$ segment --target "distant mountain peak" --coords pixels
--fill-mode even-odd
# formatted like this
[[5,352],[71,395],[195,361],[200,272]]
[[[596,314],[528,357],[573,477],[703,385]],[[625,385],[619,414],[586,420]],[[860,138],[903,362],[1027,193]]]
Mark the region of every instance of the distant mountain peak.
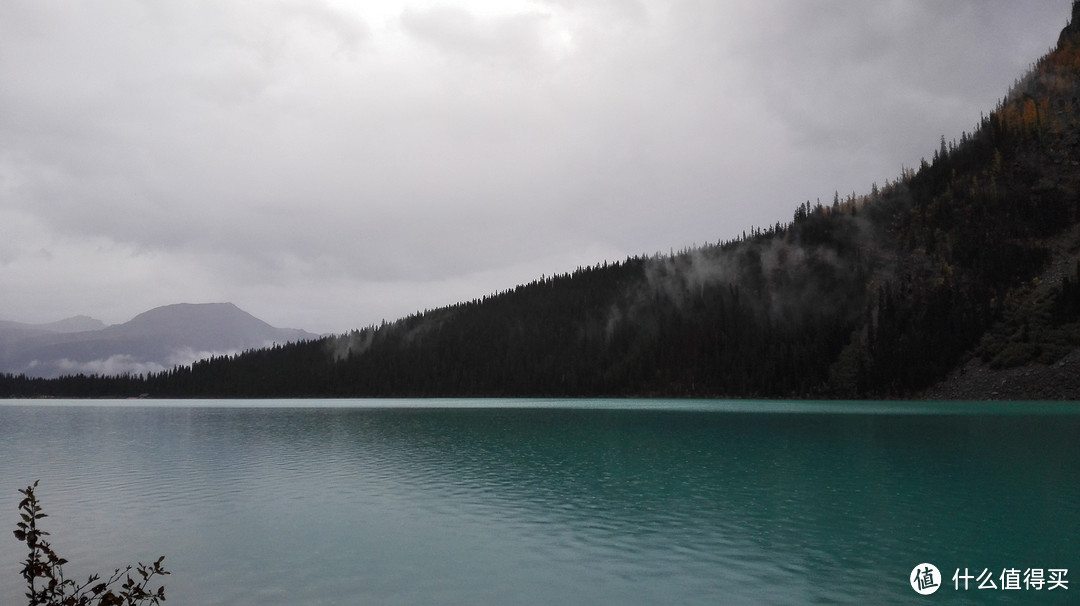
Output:
[[100,330],[106,327],[106,324],[99,320],[85,315],[79,315],[57,321],[46,323],[28,323],[9,321],[0,321],[0,329],[17,330],[33,332],[62,333],[73,333]]
[[57,332],[78,332],[99,330],[107,326],[101,321],[85,315],[78,315],[45,325],[48,328]]
[[280,330],[231,303],[179,303],[157,307],[142,313],[125,323],[109,327],[107,331],[119,334],[139,333],[171,334],[181,341],[196,340],[208,340],[221,343],[232,342],[244,348],[258,345],[259,340]]
[[216,318],[241,316],[257,320],[254,316],[242,310],[233,303],[224,302],[222,303],[179,303],[160,306],[141,313],[125,324],[139,323],[151,321],[172,320],[195,321]]
[[35,376],[57,376],[61,374],[142,372],[165,369],[213,355],[236,353],[246,350],[313,338],[317,336],[298,329],[276,328],[229,302],[217,303],[181,303],[161,306],[139,314],[127,322],[110,326],[86,316],[78,316],[50,324],[34,325],[0,324],[0,372],[25,373]]

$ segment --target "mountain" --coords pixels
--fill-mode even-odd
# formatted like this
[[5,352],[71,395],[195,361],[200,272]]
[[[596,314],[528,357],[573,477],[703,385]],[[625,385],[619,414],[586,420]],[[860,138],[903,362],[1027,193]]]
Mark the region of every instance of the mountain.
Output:
[[107,326],[99,320],[84,315],[80,315],[50,323],[32,324],[0,320],[0,335],[8,332],[47,333],[66,333],[99,330]]
[[[0,394],[75,396],[150,394],[163,397],[606,396],[886,398],[939,394],[943,397],[1077,397],[1080,324],[1080,4],[1074,3],[1072,18],[1053,49],[1019,79],[994,110],[957,141],[941,140],[931,159],[862,195],[836,196],[831,204],[800,204],[790,221],[751,230],[740,238],[665,255],[633,257],[544,278],[510,290],[341,335],[206,359],[137,377],[71,377],[45,382],[0,375]],[[1001,390],[993,376],[1028,377],[1052,390]]]
[[55,377],[67,374],[115,374],[160,371],[178,364],[187,364],[205,357],[313,338],[313,334],[301,330],[276,328],[229,303],[181,304],[164,306],[142,313],[126,323],[109,326],[82,315],[55,323],[34,325],[11,322],[0,322],[0,371],[37,377]]

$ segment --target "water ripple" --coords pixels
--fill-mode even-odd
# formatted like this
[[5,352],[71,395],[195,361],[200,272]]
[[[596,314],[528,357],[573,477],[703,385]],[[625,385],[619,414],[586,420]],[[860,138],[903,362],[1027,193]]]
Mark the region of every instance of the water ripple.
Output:
[[[120,563],[168,555],[170,604],[504,604],[904,603],[911,596],[904,583],[882,587],[881,578],[906,577],[904,566],[937,558],[943,565],[1000,561],[1069,567],[1080,530],[1076,418],[1037,417],[791,415],[593,408],[372,408],[358,409],[0,407],[0,485],[12,491],[38,477],[56,544],[72,562]],[[0,579],[0,602],[19,594],[9,579]],[[0,550],[0,564],[11,570],[18,555]],[[985,519],[1010,522],[987,528]]]

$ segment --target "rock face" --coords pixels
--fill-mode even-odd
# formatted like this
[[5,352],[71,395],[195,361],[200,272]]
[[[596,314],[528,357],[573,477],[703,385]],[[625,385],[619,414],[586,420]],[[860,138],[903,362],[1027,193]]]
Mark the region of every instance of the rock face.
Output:
[[1074,0],[1072,8],[1072,12],[1069,24],[1062,30],[1058,40],[1058,46],[1059,50],[1066,42],[1071,42],[1075,43],[1080,37],[1080,2]]
[[117,374],[159,371],[214,355],[234,353],[249,349],[313,338],[317,336],[302,330],[276,328],[229,303],[177,304],[151,309],[122,324],[108,326],[85,316],[73,318],[56,323],[36,325],[0,322],[0,372],[50,378],[68,374]]
[[1076,350],[1051,365],[1032,363],[1023,366],[1005,369],[992,369],[975,358],[951,372],[948,377],[922,395],[922,399],[936,400],[1074,400],[1080,397],[1080,350]]

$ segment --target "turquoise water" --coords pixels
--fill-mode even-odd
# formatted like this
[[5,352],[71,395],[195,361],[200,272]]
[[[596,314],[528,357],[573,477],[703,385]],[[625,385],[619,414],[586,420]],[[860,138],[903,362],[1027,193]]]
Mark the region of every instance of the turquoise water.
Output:
[[[611,400],[204,401],[12,402],[0,406],[0,516],[14,530],[19,488],[40,477],[39,493],[55,550],[71,561],[66,572],[76,577],[166,555],[168,604],[734,604],[1067,603],[1080,601],[1080,586],[1050,591],[954,590],[951,575],[960,570],[1065,569],[1080,579],[1080,406],[1074,403],[888,403]],[[17,570],[23,549],[8,531],[0,537],[0,604],[24,604]],[[946,576],[938,594],[921,598],[909,586],[908,575],[918,563],[933,562]]]

